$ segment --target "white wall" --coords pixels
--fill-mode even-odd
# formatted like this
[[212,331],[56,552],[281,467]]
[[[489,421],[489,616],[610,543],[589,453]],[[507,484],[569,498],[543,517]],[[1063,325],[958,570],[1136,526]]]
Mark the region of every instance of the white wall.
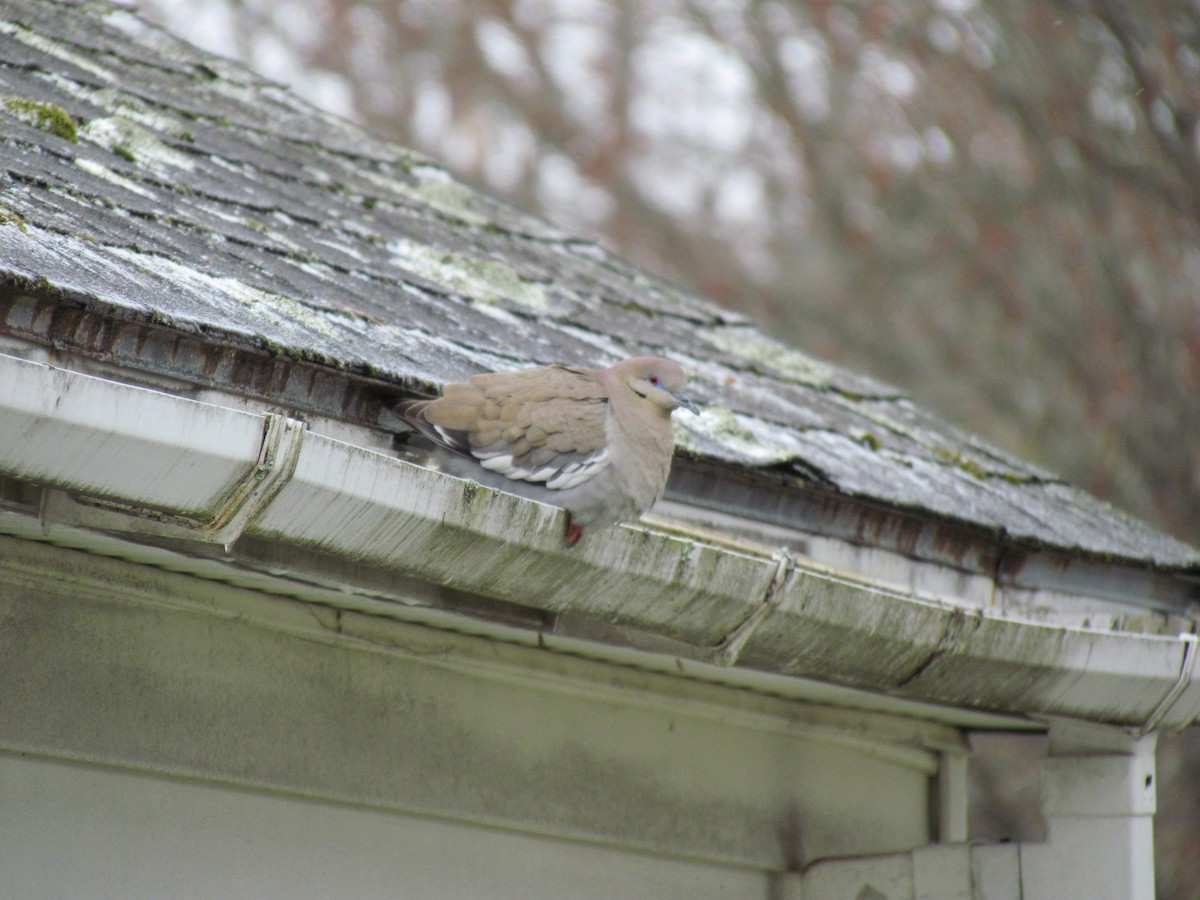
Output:
[[446,822],[76,764],[0,755],[0,897],[38,900],[42,898],[227,900],[238,897],[287,900],[346,898],[442,898],[496,900],[507,898],[767,898],[768,876],[749,870],[705,865]]
[[[345,804],[299,815],[308,824],[343,815],[350,834],[390,828],[396,840],[463,842],[450,856],[465,859],[476,851],[507,858],[515,879],[526,859],[628,860],[629,879],[640,880],[650,858],[782,872],[824,857],[899,852],[928,843],[930,779],[937,774],[938,753],[921,745],[933,733],[952,745],[956,732],[881,714],[834,710],[806,704],[295,601],[59,547],[0,537],[0,751],[178,776],[187,782],[145,782],[93,772],[81,786],[70,769],[53,765],[35,781],[50,799],[35,837],[62,829],[71,854],[93,859],[110,840],[128,862],[146,841],[189,870],[210,871],[226,833],[240,835],[237,844],[272,846],[264,858],[281,859],[294,841],[303,845],[295,871],[308,872],[320,847],[317,824],[291,831],[287,801],[258,794],[205,799],[198,782],[221,782]],[[6,825],[31,854],[25,872],[52,871],[63,852],[37,851],[6,803]],[[368,841],[355,859],[370,871],[391,865],[392,852]],[[421,849],[412,863],[423,873],[437,872],[436,857]],[[193,843],[198,823],[209,816],[217,836]],[[161,792],[163,816],[135,813]],[[690,863],[662,862],[687,884]],[[578,842],[538,844],[523,835],[550,835]],[[35,808],[36,792],[25,786],[26,808]],[[108,825],[108,808],[128,812]],[[250,849],[234,858],[253,868]],[[513,832],[502,838],[480,824]]]

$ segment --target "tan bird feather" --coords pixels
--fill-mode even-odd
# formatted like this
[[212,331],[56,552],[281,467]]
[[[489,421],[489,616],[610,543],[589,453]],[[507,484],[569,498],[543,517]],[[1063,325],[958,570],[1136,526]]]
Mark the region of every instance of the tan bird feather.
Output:
[[447,384],[440,399],[403,401],[396,409],[404,418],[442,449],[441,464],[454,474],[568,510],[567,543],[575,544],[586,528],[598,528],[637,517],[661,497],[668,476],[674,447],[671,411],[681,406],[697,413],[697,408],[682,392],[687,380],[680,366],[669,360],[647,356],[624,360],[604,370],[557,365],[473,376],[465,382]]

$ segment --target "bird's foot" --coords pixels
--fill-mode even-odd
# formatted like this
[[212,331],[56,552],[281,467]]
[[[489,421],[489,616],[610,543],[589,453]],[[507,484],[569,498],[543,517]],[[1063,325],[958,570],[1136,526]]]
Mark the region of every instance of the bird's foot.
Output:
[[583,527],[568,519],[567,529],[565,535],[565,544],[569,547],[576,545],[581,538],[583,533]]

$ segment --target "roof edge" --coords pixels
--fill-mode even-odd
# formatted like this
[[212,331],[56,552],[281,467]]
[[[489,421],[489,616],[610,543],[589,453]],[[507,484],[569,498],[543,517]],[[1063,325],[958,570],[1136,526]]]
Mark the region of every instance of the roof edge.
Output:
[[[869,546],[1017,584],[1036,570],[1031,586],[1078,590],[1078,560],[1145,573],[1143,603],[1124,578],[1117,599],[1165,612],[1184,613],[1187,601],[1200,599],[1200,565],[1177,566],[1142,558],[1105,555],[1041,544],[930,510],[901,508],[808,481],[796,473],[776,466],[735,470],[705,458],[680,458],[674,467],[666,495],[714,511],[752,517],[768,526],[783,525],[813,534]],[[144,319],[108,315],[87,298],[68,300],[0,286],[0,334],[121,370],[121,378],[140,372],[153,384],[173,380],[183,385],[227,391],[274,408],[322,416],[391,433],[402,427],[398,418],[387,416],[388,400],[432,390],[437,382],[413,377],[403,383],[385,375],[351,369],[247,344],[235,335],[184,333],[149,316]],[[729,498],[713,491],[717,480],[742,482],[763,501],[730,506]],[[1155,581],[1155,574],[1195,581],[1188,594]],[[804,490],[774,490],[779,483],[802,486]],[[1095,591],[1098,579],[1083,579]]]

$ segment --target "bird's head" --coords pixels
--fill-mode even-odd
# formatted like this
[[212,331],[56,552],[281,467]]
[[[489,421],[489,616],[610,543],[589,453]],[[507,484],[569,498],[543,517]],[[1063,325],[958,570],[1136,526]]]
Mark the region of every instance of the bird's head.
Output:
[[618,381],[626,386],[638,396],[661,408],[669,415],[672,410],[682,407],[698,415],[699,409],[693,401],[682,393],[688,380],[681,367],[667,359],[652,357],[638,357],[621,361],[612,367],[612,372]]

